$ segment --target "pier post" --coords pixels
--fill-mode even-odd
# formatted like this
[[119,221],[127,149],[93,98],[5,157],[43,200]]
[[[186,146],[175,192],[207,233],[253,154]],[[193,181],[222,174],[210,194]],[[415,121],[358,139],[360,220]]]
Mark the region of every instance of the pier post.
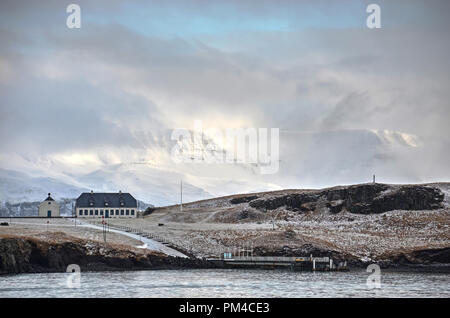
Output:
[[314,272],[316,268],[315,263],[315,259],[313,259],[313,270]]

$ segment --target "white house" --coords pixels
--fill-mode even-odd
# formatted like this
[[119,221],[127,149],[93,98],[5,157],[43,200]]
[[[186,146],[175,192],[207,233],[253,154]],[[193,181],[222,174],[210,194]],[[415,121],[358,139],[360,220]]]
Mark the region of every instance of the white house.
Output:
[[82,193],[76,201],[75,209],[77,217],[82,218],[137,218],[137,200],[129,193],[123,193],[120,191],[117,193],[95,193],[92,191],[89,193]]
[[60,215],[60,207],[58,203],[52,198],[50,193],[48,193],[48,197],[41,203],[39,205],[38,212],[38,216],[41,217],[59,217]]

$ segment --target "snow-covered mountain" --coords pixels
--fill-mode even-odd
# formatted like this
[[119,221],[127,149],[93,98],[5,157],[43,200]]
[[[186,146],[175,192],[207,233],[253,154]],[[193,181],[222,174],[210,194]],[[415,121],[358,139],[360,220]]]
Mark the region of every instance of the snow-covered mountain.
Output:
[[40,202],[46,198],[48,193],[52,193],[52,197],[58,200],[66,198],[75,198],[79,196],[81,192],[89,191],[87,188],[72,185],[54,178],[44,177],[34,177],[22,172],[10,170],[0,169],[0,201],[3,202],[15,203],[39,201]]
[[[70,175],[63,178],[35,177],[25,173],[12,170],[0,169],[0,216],[29,216],[36,215],[39,203],[46,198],[48,193],[61,205],[61,215],[71,215],[73,202],[81,193],[90,191],[99,192],[130,192],[138,200],[140,209],[144,209],[148,206],[158,206],[178,203],[180,198],[180,183],[181,177],[175,173],[153,169],[142,169],[118,165],[111,165],[84,175]],[[213,197],[209,193],[184,181],[183,186],[183,202],[192,201]]]
[[87,189],[79,186],[72,185],[56,179],[47,177],[34,177],[22,172],[0,169],[0,216],[33,216],[37,215],[38,205],[46,198],[48,193],[52,193],[52,197],[60,204],[61,210],[61,215],[71,215],[74,199],[78,197],[81,192],[87,191]]
[[[154,168],[139,164],[133,165],[118,164],[116,165],[105,166],[88,174],[73,177],[81,184],[89,185],[94,191],[115,192],[120,190],[124,192],[130,192],[137,198],[156,206],[176,204],[180,202],[181,181],[184,175],[178,173]],[[199,187],[195,186],[183,179],[183,201],[186,202],[204,199],[211,198],[211,194]]]

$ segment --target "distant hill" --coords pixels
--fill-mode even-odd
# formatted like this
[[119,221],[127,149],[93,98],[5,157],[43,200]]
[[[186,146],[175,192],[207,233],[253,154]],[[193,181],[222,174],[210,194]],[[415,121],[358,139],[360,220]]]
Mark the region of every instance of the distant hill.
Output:
[[[74,184],[54,178],[46,177],[34,177],[22,172],[12,170],[0,169],[0,216],[32,216],[37,215],[38,205],[46,198],[48,193],[61,205],[61,215],[71,215],[75,199],[83,192],[95,191],[110,192],[123,191],[130,192],[138,201],[138,208],[144,210],[150,206],[163,205],[169,202],[176,202],[179,198],[179,183],[173,180],[178,179],[163,173],[142,174],[124,169],[120,165],[106,170],[98,170],[88,174],[79,176],[70,176]],[[183,187],[185,201],[211,197],[211,195],[203,190],[185,182]],[[87,186],[77,186],[81,184]]]
[[57,200],[65,198],[74,198],[78,197],[80,193],[88,191],[90,190],[88,188],[76,186],[53,178],[45,177],[33,177],[25,173],[11,170],[0,169],[0,200],[3,204],[7,202],[12,204],[26,202],[40,202],[46,198],[48,193],[52,193],[52,196]]
[[307,215],[327,220],[331,217],[339,214],[343,215],[348,213],[365,215],[378,214],[391,211],[402,210],[412,211],[417,210],[432,210],[450,208],[450,183],[437,183],[406,185],[398,185],[375,183],[361,184],[320,189],[292,189],[235,195],[208,199],[184,204],[182,213],[178,205],[164,207],[156,210],[152,217],[165,222],[181,222],[194,223],[198,222],[225,223],[242,223],[268,221],[276,215],[303,216]]

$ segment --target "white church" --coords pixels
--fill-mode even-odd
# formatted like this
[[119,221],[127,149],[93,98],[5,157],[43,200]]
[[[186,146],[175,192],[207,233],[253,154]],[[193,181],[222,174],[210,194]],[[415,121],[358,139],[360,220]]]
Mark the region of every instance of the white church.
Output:
[[60,207],[58,203],[51,197],[51,193],[48,193],[48,197],[41,203],[39,205],[38,212],[38,216],[41,217],[49,217],[47,218],[54,217],[59,217],[60,215]]

